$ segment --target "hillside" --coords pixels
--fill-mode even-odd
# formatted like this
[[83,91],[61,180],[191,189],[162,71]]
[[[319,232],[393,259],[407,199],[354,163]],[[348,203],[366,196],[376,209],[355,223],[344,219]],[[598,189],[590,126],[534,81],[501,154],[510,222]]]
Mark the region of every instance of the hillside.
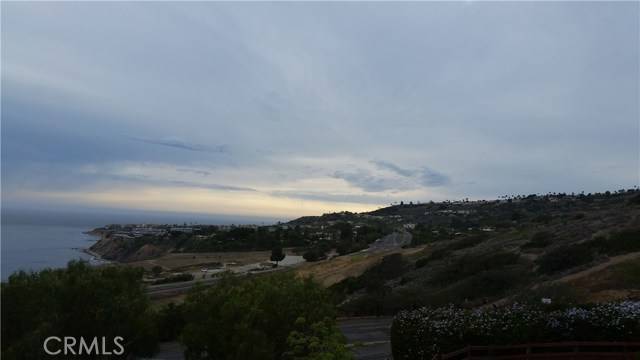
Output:
[[[453,303],[471,307],[505,301],[538,301],[544,297],[556,302],[595,301],[636,298],[640,295],[640,191],[634,189],[594,194],[560,194],[508,196],[492,201],[466,201],[398,204],[367,213],[344,212],[302,217],[287,223],[268,226],[230,226],[112,225],[96,230],[103,238],[91,249],[106,258],[125,263],[175,254],[201,262],[199,254],[227,252],[268,251],[275,247],[287,247],[300,254],[313,253],[312,259],[322,259],[335,251],[341,256],[329,256],[328,260],[306,263],[295,270],[302,276],[314,276],[332,289],[342,312],[357,314],[392,314],[399,310],[424,305],[438,306]],[[411,243],[401,248],[359,252],[392,232],[410,234]]]
[[[401,309],[427,305],[439,306],[452,303],[471,307],[506,301],[539,301],[544,297],[556,302],[574,302],[605,301],[640,297],[640,196],[636,190],[611,193],[580,195],[554,195],[507,198],[496,201],[416,204],[392,206],[364,215],[368,218],[385,219],[391,226],[406,228],[413,236],[413,247],[367,257],[352,257],[348,261],[338,258],[304,267],[299,274],[316,276],[332,288],[343,312],[354,314],[392,314]],[[335,274],[345,267],[344,277]],[[314,222],[321,222],[323,217],[317,217]],[[363,215],[346,214],[357,218]]]

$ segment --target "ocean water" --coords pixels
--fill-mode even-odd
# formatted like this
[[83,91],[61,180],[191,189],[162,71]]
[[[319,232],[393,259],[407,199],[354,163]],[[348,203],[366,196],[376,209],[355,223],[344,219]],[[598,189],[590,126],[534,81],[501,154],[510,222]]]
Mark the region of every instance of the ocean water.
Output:
[[1,280],[5,282],[14,271],[23,270],[30,272],[41,270],[45,268],[58,268],[65,267],[68,262],[73,259],[85,259],[93,263],[99,263],[91,260],[91,256],[79,251],[89,247],[99,239],[82,233],[92,229],[81,226],[53,225],[38,225],[2,224],[1,271]]
[[249,224],[266,225],[276,223],[276,219],[226,216],[213,216],[198,214],[177,214],[153,212],[134,212],[63,209],[9,209],[2,207],[0,233],[0,248],[1,280],[6,281],[11,274],[18,270],[37,271],[47,268],[63,268],[71,259],[85,259],[96,265],[103,262],[92,260],[91,256],[80,251],[92,245],[100,239],[84,234],[92,229],[109,224],[211,224],[215,225],[230,224]]

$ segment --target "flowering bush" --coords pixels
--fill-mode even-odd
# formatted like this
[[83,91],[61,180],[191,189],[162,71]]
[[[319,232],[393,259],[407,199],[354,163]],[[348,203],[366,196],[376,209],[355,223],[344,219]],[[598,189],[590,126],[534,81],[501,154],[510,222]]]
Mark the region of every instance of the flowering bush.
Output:
[[421,359],[429,359],[438,354],[447,353],[471,345],[498,345],[543,342],[574,341],[640,341],[640,302],[621,302],[569,308],[562,310],[549,311],[541,307],[516,303],[506,307],[469,310],[456,308],[452,306],[441,308],[422,308],[417,310],[399,312],[395,319],[391,331],[391,340],[394,359],[400,360]]

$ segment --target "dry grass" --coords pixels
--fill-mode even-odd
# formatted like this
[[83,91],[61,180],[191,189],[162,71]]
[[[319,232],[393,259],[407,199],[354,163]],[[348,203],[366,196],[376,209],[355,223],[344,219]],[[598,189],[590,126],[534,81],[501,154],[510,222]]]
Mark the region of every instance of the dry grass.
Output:
[[327,260],[311,263],[305,263],[295,268],[296,274],[301,277],[306,277],[310,276],[319,281],[325,286],[329,286],[351,276],[359,276],[367,269],[372,266],[385,256],[396,253],[400,253],[404,255],[410,255],[423,249],[419,248],[417,249],[394,249],[373,253],[351,254],[353,255],[342,256]]
[[254,252],[228,252],[206,253],[172,253],[164,255],[155,259],[144,260],[127,263],[127,265],[140,266],[150,271],[154,266],[158,265],[169,271],[185,271],[197,268],[213,263],[220,263],[226,265],[242,265],[261,262],[268,261],[271,254],[271,251],[258,251]]
[[607,302],[619,300],[625,300],[631,295],[636,295],[640,293],[640,289],[621,289],[615,278],[613,273],[616,268],[632,261],[636,261],[640,260],[640,251],[628,254],[612,257],[607,261],[587,269],[566,276],[553,281],[553,283],[567,284],[567,285],[582,292],[588,302]]

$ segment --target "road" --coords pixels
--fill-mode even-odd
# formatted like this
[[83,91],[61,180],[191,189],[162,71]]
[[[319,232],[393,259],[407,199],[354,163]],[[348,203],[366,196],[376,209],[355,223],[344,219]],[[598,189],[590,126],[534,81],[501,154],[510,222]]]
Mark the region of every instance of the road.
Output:
[[[159,298],[183,294],[187,293],[189,289],[195,285],[198,281],[205,285],[209,285],[216,282],[218,278],[211,278],[209,273],[194,272],[195,279],[191,281],[149,286],[147,292],[150,298]],[[412,236],[406,232],[399,233],[395,232],[377,240],[367,249],[348,255],[353,255],[365,253],[376,252],[400,247],[411,243]],[[285,262],[280,266],[276,268],[265,270],[258,272],[261,274],[280,270],[287,267],[296,265],[301,262],[301,257],[296,257],[297,259],[289,264]],[[232,269],[236,273],[244,273],[251,272],[250,269],[258,267],[261,264],[250,264]],[[204,279],[200,278],[204,273],[207,277]]]
[[404,245],[410,245],[412,237],[408,232],[397,233],[399,232],[395,232],[391,234],[377,240],[369,246],[370,247],[359,252],[353,254],[359,254],[363,253],[374,252],[402,247]]
[[378,318],[359,318],[341,319],[337,321],[338,326],[347,338],[349,344],[361,343],[365,346],[353,348],[353,352],[357,360],[388,360],[392,359],[391,353],[390,336],[390,329],[393,317],[380,317]]
[[[337,325],[347,338],[349,344],[361,343],[363,346],[353,347],[353,352],[357,360],[391,360],[390,328],[393,317],[381,317],[379,318],[359,318],[341,319],[337,321]],[[184,360],[183,351],[179,343],[176,342],[160,343],[161,351],[152,359],[157,360]]]
[[[186,281],[157,285],[152,285],[148,286],[147,291],[149,298],[155,299],[177,295],[186,293],[198,282],[204,285],[210,285],[218,281],[218,277],[210,277],[209,273],[205,273],[199,272],[201,273],[194,273],[195,279],[191,281]],[[263,274],[278,271],[287,268],[287,266],[282,266],[257,272],[250,271],[249,269],[257,267],[260,264],[252,264],[245,269],[244,267],[240,269],[241,268],[234,269],[234,273],[243,274],[251,273],[256,274]],[[204,274],[208,277],[203,278],[200,277]]]
[[209,285],[216,282],[219,279],[215,278],[208,278],[196,280],[171,283],[158,285],[154,285],[148,286],[147,291],[149,298],[159,298],[171,296],[181,294],[187,293],[189,289],[199,282],[205,285]]

